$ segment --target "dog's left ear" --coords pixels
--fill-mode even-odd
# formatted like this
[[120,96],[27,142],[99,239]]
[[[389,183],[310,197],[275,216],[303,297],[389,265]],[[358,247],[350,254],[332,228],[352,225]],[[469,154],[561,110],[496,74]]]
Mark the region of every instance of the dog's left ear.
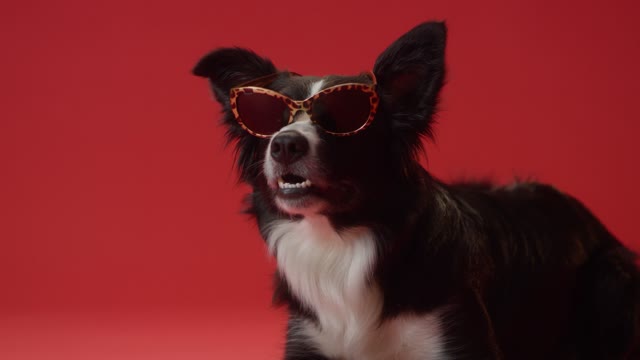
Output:
[[374,68],[374,72],[378,80],[378,89],[383,105],[390,111],[397,126],[406,132],[403,136],[416,136],[416,142],[419,135],[431,135],[431,121],[437,105],[439,93],[443,85],[445,76],[445,67],[446,25],[442,22],[426,22],[412,29],[389,46],[377,59]]
[[208,78],[216,99],[225,107],[228,105],[230,89],[243,83],[260,77],[272,74],[277,72],[277,70],[271,61],[256,54],[250,50],[239,48],[221,48],[208,54],[201,59],[192,70],[193,74],[197,76]]

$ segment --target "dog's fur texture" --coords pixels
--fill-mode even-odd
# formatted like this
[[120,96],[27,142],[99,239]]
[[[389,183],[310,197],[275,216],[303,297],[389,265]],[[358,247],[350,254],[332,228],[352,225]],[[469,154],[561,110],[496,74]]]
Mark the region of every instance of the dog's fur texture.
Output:
[[[237,144],[237,163],[241,179],[254,188],[248,199],[249,209],[279,266],[275,279],[275,302],[287,305],[290,313],[285,359],[347,360],[406,359],[638,359],[640,278],[633,253],[624,247],[578,200],[547,185],[521,181],[504,187],[483,183],[444,184],[420,167],[417,157],[422,150],[422,137],[431,135],[432,124],[445,74],[446,27],[442,22],[427,22],[412,29],[388,47],[378,58],[373,70],[378,79],[379,111],[370,127],[354,136],[338,137],[321,132],[304,113],[270,139],[257,138],[244,131],[231,116],[229,100],[230,87],[279,71],[269,60],[241,48],[221,48],[205,56],[194,68],[194,74],[208,78],[216,98],[222,106],[229,139]],[[301,101],[321,89],[340,83],[365,81],[364,77],[328,76],[324,77],[296,76],[283,70],[267,87]],[[274,140],[284,133],[306,140],[309,149],[290,162],[274,161]],[[288,173],[312,181],[312,187],[298,197],[284,197],[277,183]]]

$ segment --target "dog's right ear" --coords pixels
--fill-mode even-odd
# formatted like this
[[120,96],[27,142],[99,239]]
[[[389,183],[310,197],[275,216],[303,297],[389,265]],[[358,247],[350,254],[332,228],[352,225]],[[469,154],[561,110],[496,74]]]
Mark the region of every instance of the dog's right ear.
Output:
[[382,99],[381,103],[385,105],[395,120],[396,128],[404,133],[398,137],[410,140],[406,142],[419,145],[418,135],[430,135],[432,118],[437,106],[440,91],[444,83],[445,73],[445,52],[447,29],[444,22],[431,21],[418,25],[402,36],[389,46],[377,59],[373,69],[378,81],[378,91]]
[[275,73],[277,70],[271,61],[265,58],[259,56],[252,51],[240,48],[221,48],[208,54],[201,59],[192,70],[193,74],[197,76],[208,78],[215,98],[226,108],[229,100],[229,93],[230,89],[241,84],[257,78]]

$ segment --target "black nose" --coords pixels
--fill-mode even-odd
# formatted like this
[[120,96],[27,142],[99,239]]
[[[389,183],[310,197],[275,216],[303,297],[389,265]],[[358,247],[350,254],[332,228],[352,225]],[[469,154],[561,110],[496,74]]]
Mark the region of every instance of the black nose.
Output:
[[270,152],[273,159],[277,162],[283,164],[291,164],[298,160],[305,155],[306,155],[309,149],[309,144],[307,140],[303,135],[296,131],[285,131],[280,133],[272,139]]

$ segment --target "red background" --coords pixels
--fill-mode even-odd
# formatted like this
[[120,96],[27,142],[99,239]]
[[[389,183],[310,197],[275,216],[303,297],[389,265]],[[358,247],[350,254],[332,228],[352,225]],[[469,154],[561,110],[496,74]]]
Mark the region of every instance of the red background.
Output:
[[584,201],[624,243],[640,251],[637,222],[640,200],[636,137],[639,133],[640,55],[640,7],[637,1],[504,1],[393,1],[385,6],[363,1],[284,2],[280,4],[240,1],[138,1],[29,1],[0,3],[0,231],[0,359],[162,359],[277,358],[282,350],[283,313],[269,309],[271,265],[253,224],[238,212],[245,187],[235,185],[230,151],[223,149],[223,129],[217,125],[219,106],[211,101],[205,81],[188,73],[200,56],[217,46],[246,46],[271,58],[278,66],[307,74],[350,73],[370,69],[377,55],[393,40],[418,23],[430,19],[446,19],[449,26],[448,60],[450,73],[437,129],[437,144],[428,146],[428,169],[441,178],[488,176],[503,182],[520,175],[552,183]]

